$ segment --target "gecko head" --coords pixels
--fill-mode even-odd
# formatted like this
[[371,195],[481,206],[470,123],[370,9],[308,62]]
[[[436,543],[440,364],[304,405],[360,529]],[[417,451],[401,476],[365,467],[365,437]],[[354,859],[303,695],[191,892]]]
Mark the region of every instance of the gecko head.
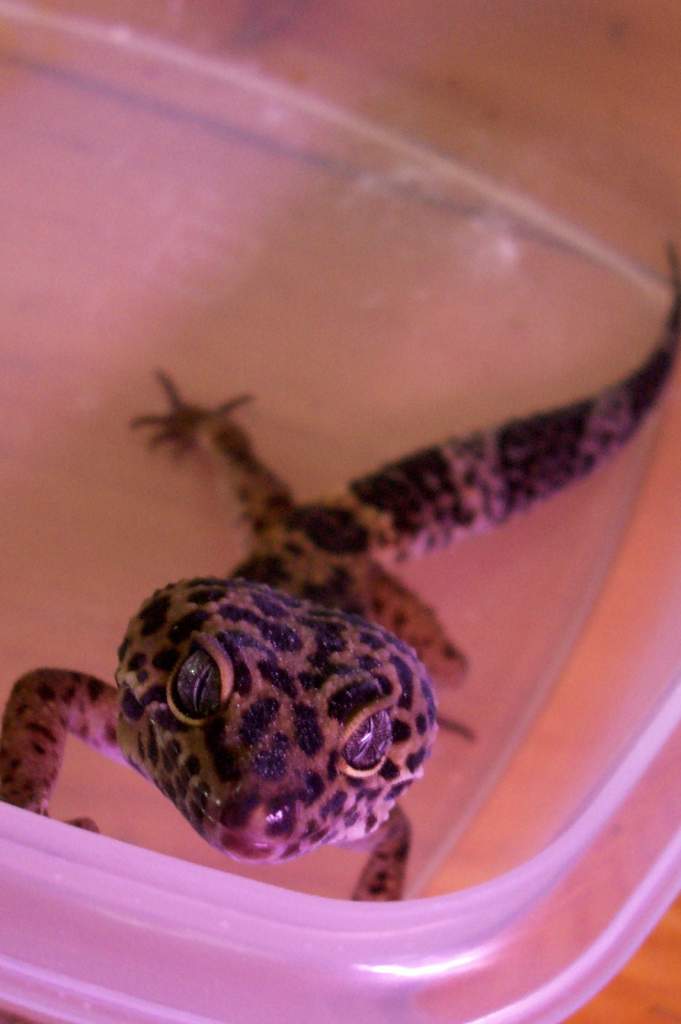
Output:
[[197,831],[213,845],[242,860],[282,861],[327,842],[348,842],[363,838],[385,820],[398,796],[421,774],[436,732],[432,687],[427,672],[411,648],[388,632],[356,615],[332,610],[243,579],[200,578],[172,583],[155,593],[132,619],[120,649],[117,679],[120,695],[118,741],[128,761],[168,796]]

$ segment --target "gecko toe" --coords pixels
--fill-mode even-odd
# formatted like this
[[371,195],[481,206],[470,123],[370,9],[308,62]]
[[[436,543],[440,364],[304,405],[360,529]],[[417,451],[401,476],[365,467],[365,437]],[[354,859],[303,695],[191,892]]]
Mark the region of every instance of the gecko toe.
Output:
[[68,820],[66,823],[78,828],[92,832],[99,833],[100,831],[97,825],[91,818],[85,817],[78,817]]

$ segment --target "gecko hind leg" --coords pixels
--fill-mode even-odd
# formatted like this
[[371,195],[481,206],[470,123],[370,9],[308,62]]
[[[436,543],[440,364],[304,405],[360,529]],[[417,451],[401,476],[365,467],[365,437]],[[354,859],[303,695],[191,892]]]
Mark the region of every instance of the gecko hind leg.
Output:
[[232,418],[232,412],[252,400],[253,396],[246,394],[239,395],[213,408],[208,408],[185,402],[171,377],[159,370],[157,376],[168,402],[169,412],[162,414],[147,414],[135,417],[130,422],[132,428],[151,428],[150,447],[166,444],[172,445],[178,456],[198,446],[206,448],[226,467],[234,491],[252,530],[257,533],[270,526],[292,508],[292,500],[289,489],[258,457],[248,435]]
[[[44,815],[48,814],[50,798],[61,766],[67,733],[72,733],[112,759],[124,761],[116,739],[116,724],[118,713],[118,694],[115,688],[88,674],[60,669],[38,669],[24,675],[15,684],[4,712],[0,740],[0,800]],[[91,818],[78,817],[68,823],[92,831],[99,831]]]
[[[439,686],[439,693],[447,699],[448,691],[460,687],[466,674],[468,665],[466,657],[449,639],[434,610],[427,605],[413,592],[375,562],[371,567],[369,579],[369,599],[372,618],[399,636],[413,647],[433,678]],[[442,729],[456,734],[470,742],[475,741],[475,734],[469,727],[455,718],[439,713],[438,723]]]

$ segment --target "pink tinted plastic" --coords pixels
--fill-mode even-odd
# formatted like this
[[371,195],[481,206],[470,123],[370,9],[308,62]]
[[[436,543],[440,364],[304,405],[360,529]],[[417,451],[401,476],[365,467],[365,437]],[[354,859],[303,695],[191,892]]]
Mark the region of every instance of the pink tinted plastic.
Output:
[[[336,487],[351,475],[433,439],[583,394],[631,369],[655,338],[667,299],[659,281],[496,184],[314,98],[222,60],[213,62],[129,32],[51,16],[26,5],[2,3],[6,78],[0,115],[3,193],[13,198],[2,233],[6,325],[0,393],[4,416],[3,686],[34,664],[68,664],[111,678],[116,644],[141,598],[169,578],[223,570],[239,554],[238,527],[212,497],[210,474],[148,455],[126,429],[127,419],[158,401],[150,371],[159,364],[174,372],[189,395],[209,401],[253,389],[259,403],[243,415],[265,456],[307,496]],[[165,800],[131,773],[71,743],[53,813],[61,817],[92,813],[106,835],[92,836],[0,805],[0,1001],[42,1019],[78,1021],[260,1021],[264,1020],[557,1021],[606,980],[676,892],[681,876],[681,797],[673,781],[681,754],[678,613],[681,607],[678,456],[681,420],[677,389],[669,395],[661,434],[652,423],[626,453],[597,477],[503,531],[403,569],[405,578],[433,602],[473,662],[469,684],[442,704],[479,732],[474,748],[443,735],[426,776],[405,801],[417,833],[409,893],[451,892],[383,908],[344,903],[362,858],[332,849],[268,871],[228,862],[202,844]]]

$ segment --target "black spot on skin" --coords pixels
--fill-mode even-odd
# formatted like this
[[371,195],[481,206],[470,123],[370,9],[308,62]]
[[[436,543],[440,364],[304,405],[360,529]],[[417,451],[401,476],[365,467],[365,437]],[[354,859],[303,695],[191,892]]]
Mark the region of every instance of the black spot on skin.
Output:
[[46,753],[45,747],[37,742],[34,741],[30,744],[34,752],[41,756]]
[[393,686],[389,679],[383,673],[377,673],[373,676],[379,684],[383,696],[389,696],[393,691]]
[[417,731],[420,735],[424,735],[426,732],[428,727],[426,717],[420,712],[416,717],[415,723]]
[[289,574],[286,570],[282,559],[276,556],[255,556],[240,564],[235,570],[234,575],[252,581],[262,582],[275,587],[290,580]]
[[141,632],[142,636],[149,636],[156,632],[165,624],[168,611],[170,607],[170,598],[167,596],[162,596],[157,598],[140,611],[140,616],[142,623]]
[[140,704],[145,707],[155,702],[165,703],[166,697],[166,691],[164,685],[158,684],[149,688],[139,699]]
[[407,767],[410,772],[415,773],[425,759],[426,753],[426,748],[422,747],[418,751],[413,753],[408,756],[406,761]]
[[302,642],[296,631],[289,627],[278,623],[274,623],[262,620],[259,624],[260,631],[264,639],[278,650],[294,652],[300,650],[302,646]]
[[144,708],[129,688],[125,687],[123,693],[121,700],[121,712],[128,721],[138,721],[144,713]]
[[321,796],[325,789],[325,784],[318,772],[312,771],[307,771],[304,777],[304,788],[301,794],[301,798],[305,806],[309,806],[317,800]]
[[184,763],[184,768],[188,776],[191,777],[200,773],[200,762],[198,758],[195,754],[191,754]]
[[372,813],[367,816],[366,821],[365,829],[366,833],[371,832],[376,826],[378,821],[377,816]]
[[147,670],[141,669],[136,673],[136,677],[139,683],[142,684],[148,680],[149,674]]
[[411,780],[407,780],[402,782],[398,783],[391,787],[387,795],[388,799],[395,800],[401,795],[404,790],[408,788],[411,783]]
[[427,715],[429,723],[431,727],[435,724],[436,718],[436,707],[432,689],[429,685],[422,681],[421,687],[423,696],[427,705]]
[[49,742],[53,744],[57,743],[56,737],[50,729],[39,723],[29,723],[25,726],[27,730],[45,739]]
[[258,668],[263,678],[290,697],[294,698],[297,692],[295,684],[290,674],[284,669],[272,662],[261,659],[258,663]]
[[117,650],[117,657],[119,662],[121,662],[125,656],[130,643],[129,638],[125,637],[119,646]]
[[411,709],[413,698],[413,675],[411,670],[403,660],[403,659],[396,655],[392,655],[390,659],[396,670],[402,693],[397,706],[407,710]]
[[184,723],[179,721],[166,705],[162,705],[153,709],[152,714],[153,720],[162,731],[170,733],[187,732],[190,727]]
[[223,722],[218,718],[204,725],[204,739],[218,777],[223,782],[238,782],[241,777],[236,751],[225,742]]
[[316,668],[327,668],[331,655],[345,651],[347,645],[345,640],[343,627],[336,623],[327,621],[317,622],[313,621],[307,623],[314,629],[316,648],[309,660]]
[[141,668],[146,664],[147,658],[146,653],[138,652],[131,656],[128,662],[128,669],[132,671],[136,671]]
[[368,545],[368,532],[357,520],[351,510],[341,506],[335,507],[323,505],[309,505],[297,509],[289,516],[288,525],[293,529],[301,530],[322,550],[338,554],[360,553],[366,550]]
[[159,752],[155,731],[152,724],[150,723],[148,732],[147,749],[148,760],[154,765],[158,764]]
[[164,648],[155,655],[152,660],[152,665],[156,668],[163,671],[170,671],[176,664],[180,653],[175,648]]
[[380,636],[375,633],[367,631],[361,633],[359,638],[362,643],[374,650],[382,650],[385,646],[385,642]]
[[379,772],[380,776],[386,780],[391,781],[399,776],[399,768],[391,759],[387,759],[382,766]]
[[38,686],[37,692],[40,699],[45,702],[49,702],[56,699],[56,694],[53,688],[49,684],[43,683]]
[[173,783],[179,796],[183,801],[186,797],[188,792],[188,782],[186,776],[185,776],[178,772],[174,778]]
[[356,824],[359,819],[360,815],[358,811],[354,810],[344,815],[343,821],[346,828],[351,828]]
[[96,703],[104,690],[104,684],[100,683],[98,679],[88,679],[87,684],[87,691],[92,702],[92,703]]
[[392,736],[393,742],[398,743],[405,742],[411,738],[411,729],[408,723],[400,719],[395,719],[392,724]]
[[579,450],[593,404],[587,400],[550,412],[511,422],[500,430],[497,437],[497,458],[504,485],[504,507],[498,519],[504,520],[514,511],[524,508],[534,499],[548,495],[561,487],[578,475]]
[[259,626],[263,620],[250,608],[232,603],[227,603],[220,606],[219,612],[222,618],[234,623],[246,622],[253,625]]
[[223,806],[221,813],[220,820],[222,825],[228,828],[241,828],[245,826],[253,812],[260,802],[260,796],[255,792],[242,793],[226,801]]
[[377,700],[381,696],[380,685],[372,678],[366,678],[346,686],[334,693],[328,702],[328,713],[330,717],[342,722],[346,721],[354,714]]
[[222,600],[225,595],[225,586],[221,587],[210,587],[194,590],[187,594],[188,601],[198,605],[202,605]]
[[236,635],[223,631],[217,637],[221,645],[229,656],[233,672],[235,692],[242,696],[246,696],[252,691],[252,675],[241,653],[241,647],[248,646],[244,641],[252,639],[241,635]]
[[267,593],[254,593],[252,597],[253,602],[264,615],[277,619],[286,616],[286,607]]
[[329,677],[327,673],[321,671],[313,672],[309,672],[303,671],[298,674],[297,679],[301,686],[306,690],[319,690]]
[[294,794],[288,793],[283,793],[271,800],[267,807],[266,824],[266,831],[269,836],[287,836],[292,834],[295,825],[296,815],[295,807],[296,799]]
[[256,774],[267,781],[276,781],[284,777],[287,771],[289,740],[285,734],[278,732],[273,738],[270,747],[259,751],[253,759],[253,768]]
[[338,752],[336,751],[331,751],[327,763],[327,778],[329,782],[333,782],[336,778],[338,774],[337,768]]
[[394,854],[395,860],[399,863],[404,863],[408,857],[410,846],[410,840],[407,838],[404,842],[399,845]]
[[209,616],[207,612],[198,609],[186,614],[176,622],[171,628],[168,635],[171,642],[177,644],[181,643],[190,637],[193,632],[199,629]]
[[324,740],[318,721],[315,709],[309,705],[297,702],[293,707],[294,722],[296,741],[300,749],[309,757],[316,755],[323,746]]
[[279,702],[272,698],[264,698],[253,703],[244,713],[239,734],[244,745],[250,748],[257,745],[266,731],[274,720],[279,709]]
[[320,815],[324,821],[330,816],[337,816],[341,811],[347,799],[347,793],[339,790],[321,807]]
[[643,366],[629,378],[625,386],[629,399],[632,418],[635,425],[655,402],[673,364],[673,355],[666,349],[657,348]]

